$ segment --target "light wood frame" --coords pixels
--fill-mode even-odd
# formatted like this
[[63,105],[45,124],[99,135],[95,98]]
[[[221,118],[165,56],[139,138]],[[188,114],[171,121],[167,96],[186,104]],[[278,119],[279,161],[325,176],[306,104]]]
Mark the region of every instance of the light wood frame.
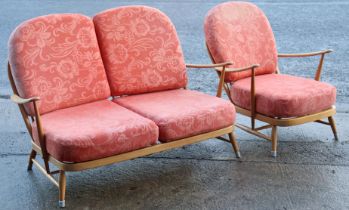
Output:
[[[256,96],[255,92],[256,88],[255,81],[255,69],[259,67],[259,64],[253,64],[253,65],[245,67],[238,68],[218,67],[215,69],[221,81],[224,76],[227,72],[232,72],[251,71],[251,81],[250,88],[251,92],[250,97],[251,101],[251,105],[250,109],[245,109],[236,105],[233,101],[230,95],[231,88],[234,83],[229,83],[223,82],[222,87],[218,87],[218,91],[222,91],[223,87],[230,100],[235,106],[237,112],[243,115],[251,118],[251,127],[237,123],[234,125],[244,131],[254,135],[272,142],[271,156],[276,157],[277,155],[277,145],[278,139],[277,130],[278,126],[281,127],[293,126],[311,122],[321,123],[330,126],[334,135],[335,140],[338,140],[337,130],[333,116],[336,114],[336,110],[335,106],[323,111],[305,116],[290,118],[274,117],[270,117],[266,115],[256,112]],[[320,56],[320,59],[314,79],[319,82],[321,74],[324,58],[325,55],[333,51],[329,49],[316,52],[305,53],[289,54],[280,53],[277,57],[282,58],[307,57],[314,56]],[[268,128],[272,129],[270,137],[260,132],[260,131]],[[267,124],[257,128],[255,126],[255,120],[259,120]],[[212,62],[215,63],[215,61],[206,43],[207,50]],[[279,68],[277,68],[275,73],[281,74]],[[322,120],[325,118],[328,118],[328,122]]]
[[[62,162],[54,158],[47,152],[45,139],[45,135],[42,124],[41,117],[37,103],[40,99],[39,97],[35,97],[24,99],[19,96],[11,71],[11,67],[8,62],[8,75],[14,95],[10,97],[12,101],[18,104],[21,114],[29,134],[33,140],[31,141],[32,149],[29,158],[27,170],[32,170],[33,164],[59,189],[59,207],[65,207],[66,177],[66,171],[79,171],[103,166],[129,160],[176,148],[206,140],[212,138],[214,138],[231,143],[237,158],[240,158],[239,147],[234,135],[234,127],[233,125],[217,130],[165,143],[160,143],[156,145],[121,154],[95,160],[75,163],[67,162]],[[232,63],[223,63],[221,64],[212,64],[197,66],[187,65],[188,67],[195,68],[209,68],[222,67],[224,68]],[[32,130],[32,125],[35,121],[38,131],[39,141],[39,145],[34,142]],[[32,103],[36,114],[33,116],[28,115],[28,114],[23,106],[28,103]],[[43,157],[44,166],[41,165],[36,159],[37,153]],[[59,170],[50,170],[50,163],[52,164]],[[55,175],[59,176],[57,182]],[[227,134],[228,138],[222,137]]]

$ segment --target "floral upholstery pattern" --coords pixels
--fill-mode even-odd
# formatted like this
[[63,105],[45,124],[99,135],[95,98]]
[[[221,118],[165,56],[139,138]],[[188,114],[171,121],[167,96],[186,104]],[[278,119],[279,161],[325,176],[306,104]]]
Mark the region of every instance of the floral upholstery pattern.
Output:
[[[80,162],[102,158],[142,148],[156,144],[158,137],[158,128],[155,123],[135,113],[108,100],[104,100],[55,111],[42,115],[42,120],[43,128],[45,133],[47,152],[59,161],[74,162]],[[33,131],[34,141],[39,145],[36,123],[34,121],[33,126]]]
[[[230,67],[240,68],[254,64],[261,64],[256,70],[256,75],[266,74],[275,72],[277,67],[277,51],[274,36],[270,25],[265,15],[258,7],[251,3],[245,2],[227,2],[218,5],[209,11],[205,19],[204,27],[207,47],[215,63],[230,61],[234,63]],[[227,83],[251,76],[251,71],[242,71],[244,72],[228,73],[225,78]]]
[[[35,96],[40,97],[39,107],[40,113],[45,113],[59,109],[65,108],[106,98],[110,96],[110,91],[99,49],[92,20],[86,16],[75,14],[58,14],[38,17],[24,22],[15,29],[10,38],[9,43],[9,60],[17,89],[21,97],[27,98]],[[34,112],[32,106],[26,106],[27,113],[33,116]]]
[[[256,88],[256,112],[273,117],[299,117],[319,112],[331,108],[331,106],[335,104],[336,98],[336,88],[331,85],[326,83],[304,78],[287,75],[277,74],[268,74],[264,75],[256,76],[255,80]],[[250,78],[245,78],[234,83],[231,89],[231,95],[233,102],[238,106],[250,110]]]
[[177,36],[175,28],[167,16],[157,9],[144,6],[126,6],[104,11],[98,14],[93,18],[100,47],[102,56],[111,88],[111,92],[113,96],[137,94],[142,93],[180,88],[184,87],[187,82],[186,70],[182,51],[179,40]]
[[195,91],[180,89],[172,90],[136,95],[122,97],[113,99],[115,102],[155,122],[159,128],[159,140],[163,142],[167,142],[204,133],[227,127],[234,124],[235,120],[235,109],[232,103],[223,99],[208,95]]

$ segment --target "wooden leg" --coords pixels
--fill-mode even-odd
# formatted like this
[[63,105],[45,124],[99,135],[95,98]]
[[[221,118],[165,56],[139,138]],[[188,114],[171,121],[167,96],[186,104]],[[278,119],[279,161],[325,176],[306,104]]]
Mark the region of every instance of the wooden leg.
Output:
[[237,158],[240,158],[241,156],[239,149],[239,147],[235,137],[233,133],[229,133],[228,136],[229,134],[229,138],[232,145]]
[[274,157],[278,156],[277,155],[277,126],[273,125],[275,126],[272,126],[272,139],[271,137],[272,143],[272,148],[271,155]]
[[30,154],[29,159],[27,170],[29,171],[32,170],[33,163],[32,159],[35,159],[37,152],[34,150],[32,150]]
[[328,120],[331,126],[335,139],[336,140],[338,141],[340,139],[338,139],[336,127],[335,122],[333,116],[329,116],[331,117],[328,117]]
[[65,206],[65,199],[66,183],[66,176],[64,171],[62,170],[60,170],[59,183],[59,207],[64,208]]

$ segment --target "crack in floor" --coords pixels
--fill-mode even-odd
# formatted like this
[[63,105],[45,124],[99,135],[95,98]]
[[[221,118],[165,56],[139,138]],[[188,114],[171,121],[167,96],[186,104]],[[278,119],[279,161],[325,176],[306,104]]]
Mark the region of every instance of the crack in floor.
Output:
[[349,163],[347,164],[334,164],[316,163],[296,162],[291,162],[272,160],[259,160],[261,161],[255,160],[242,160],[234,158],[194,158],[166,157],[141,157],[138,159],[160,159],[179,160],[196,160],[201,161],[199,160],[208,161],[216,161],[229,162],[234,161],[232,162],[249,163],[268,163],[281,164],[288,165],[286,164],[297,165],[303,165],[308,166],[306,165],[312,166],[310,165],[319,166],[340,166],[349,167]]
[[0,99],[10,99],[10,95],[5,94],[7,95],[1,95],[0,93]]
[[[345,167],[349,167],[349,163],[347,164],[335,164],[317,163],[297,162],[290,162],[274,160],[244,160],[233,158],[207,158],[177,157],[176,157],[154,156],[156,157],[140,157],[136,159],[153,159],[178,160],[189,160],[204,161],[229,162],[250,163],[268,163],[275,164],[292,165],[313,166],[334,166]],[[0,158],[3,158],[11,156],[29,156],[29,152],[28,154],[22,153],[7,153],[5,154],[0,154]]]

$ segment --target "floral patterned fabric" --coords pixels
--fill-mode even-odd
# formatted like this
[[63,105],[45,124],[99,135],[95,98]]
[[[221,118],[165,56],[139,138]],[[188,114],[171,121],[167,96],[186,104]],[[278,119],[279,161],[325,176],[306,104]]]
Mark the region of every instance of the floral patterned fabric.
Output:
[[[261,64],[256,70],[256,75],[275,73],[277,66],[277,51],[274,36],[270,25],[266,17],[260,9],[252,3],[244,2],[227,2],[218,5],[209,11],[206,17],[204,27],[207,46],[215,63],[230,61],[234,63],[229,67],[234,67],[238,68],[248,66],[254,64]],[[242,71],[244,72],[228,73],[225,78],[227,83],[251,76],[251,71]]]
[[100,47],[108,78],[110,83],[112,95],[117,96],[143,93],[164,90],[180,88],[185,86],[187,82],[186,70],[182,50],[174,26],[166,15],[156,9],[144,6],[128,6],[107,10],[98,14],[93,18]]
[[[41,113],[45,113],[59,109],[65,108],[106,98],[110,95],[110,91],[99,49],[92,20],[88,17],[76,14],[58,14],[38,17],[27,21],[18,26],[11,35],[9,42],[9,60],[17,89],[21,97],[27,98],[35,96],[40,96],[39,109]],[[26,107],[28,114],[32,115],[35,114],[31,105]]]
[[[331,106],[335,104],[336,98],[336,88],[329,84],[309,79],[279,74],[268,74],[255,77],[256,91],[256,112],[273,117],[298,117],[319,112],[331,108]],[[245,78],[234,83],[230,94],[235,105],[250,110],[250,78]]]
[[165,91],[123,97],[114,99],[115,102],[155,122],[159,128],[159,141],[167,142],[208,132],[227,127],[234,124],[235,120],[235,109],[231,102],[195,91],[180,89],[175,90]]
[[[151,121],[108,100],[99,101],[51,112],[42,116],[43,127],[45,134],[48,153],[59,161],[76,162],[80,162],[102,158],[142,148],[156,144],[158,137],[158,127]],[[39,145],[38,135],[37,134],[36,124],[34,121],[33,126],[34,141]]]

